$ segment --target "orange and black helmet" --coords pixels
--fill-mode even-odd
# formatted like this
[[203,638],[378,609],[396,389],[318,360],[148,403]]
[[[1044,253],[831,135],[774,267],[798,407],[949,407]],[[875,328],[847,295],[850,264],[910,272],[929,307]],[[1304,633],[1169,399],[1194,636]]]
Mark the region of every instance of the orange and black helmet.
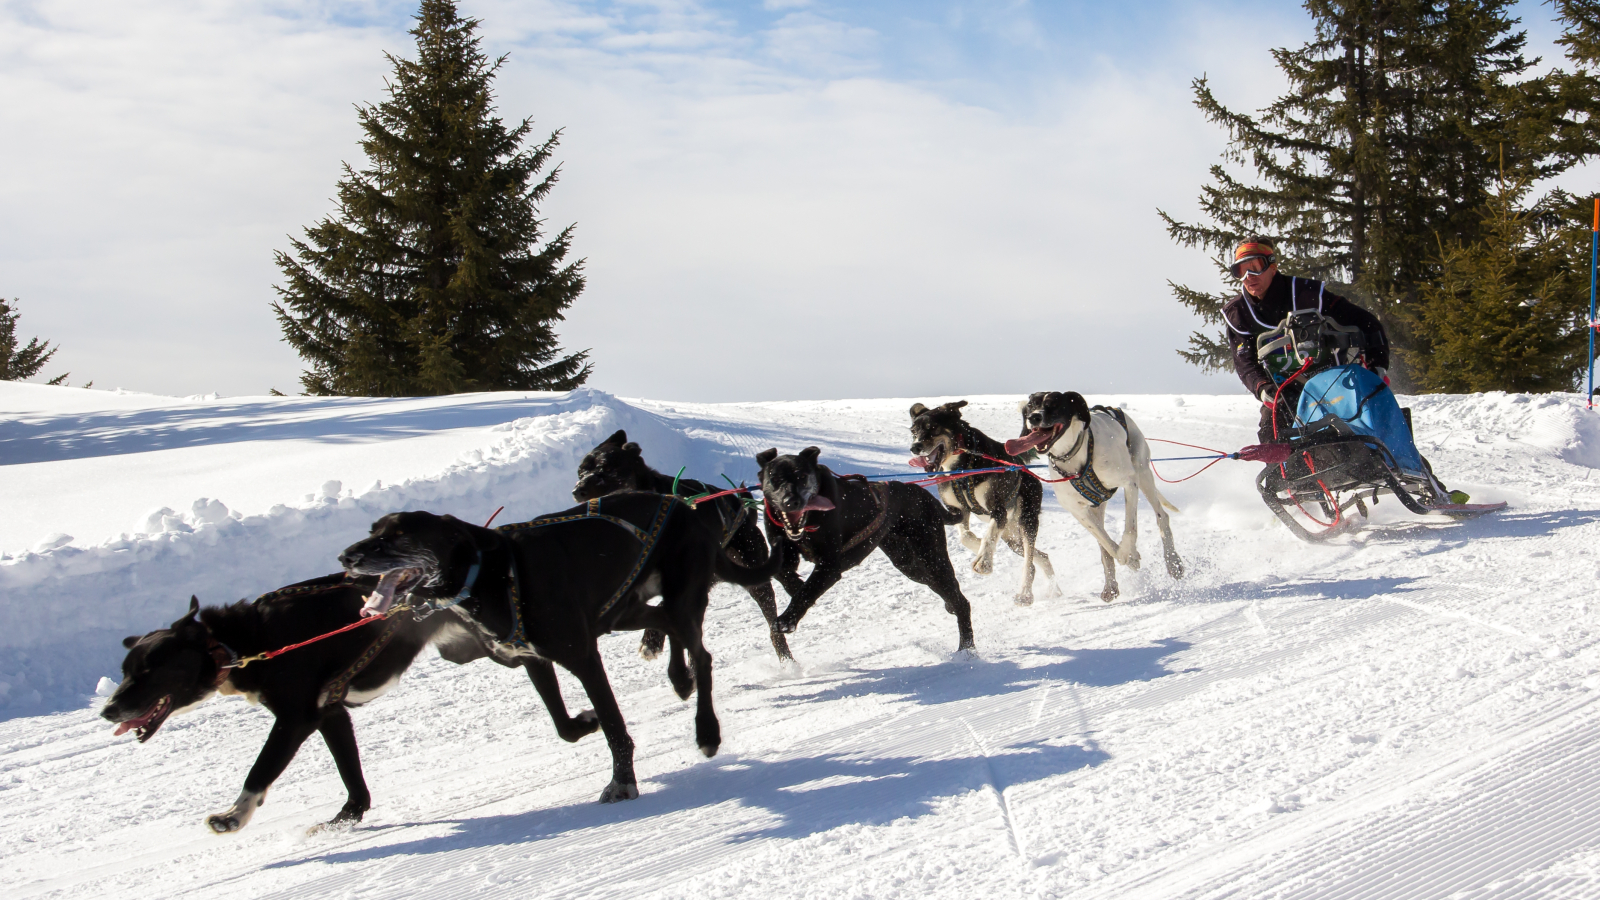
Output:
[[1274,263],[1276,251],[1274,245],[1262,238],[1252,238],[1239,243],[1234,252],[1229,267],[1230,274],[1236,278],[1240,276],[1240,266],[1245,262],[1256,259],[1266,260],[1268,267]]

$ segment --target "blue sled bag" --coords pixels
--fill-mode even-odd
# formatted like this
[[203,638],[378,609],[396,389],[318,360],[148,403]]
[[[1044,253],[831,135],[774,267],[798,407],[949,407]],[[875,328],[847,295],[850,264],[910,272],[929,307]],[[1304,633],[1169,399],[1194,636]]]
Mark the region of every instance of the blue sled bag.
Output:
[[1310,424],[1330,415],[1343,419],[1356,434],[1377,438],[1386,446],[1401,469],[1408,474],[1421,476],[1425,475],[1421,458],[1416,449],[1404,417],[1392,392],[1379,376],[1356,363],[1327,369],[1310,377],[1301,395],[1296,414],[1301,423]]

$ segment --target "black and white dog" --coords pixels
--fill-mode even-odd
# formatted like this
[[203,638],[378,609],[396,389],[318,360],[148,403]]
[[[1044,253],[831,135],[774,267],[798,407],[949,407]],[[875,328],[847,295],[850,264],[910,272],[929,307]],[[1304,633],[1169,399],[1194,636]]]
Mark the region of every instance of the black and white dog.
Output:
[[[1056,479],[1069,479],[1052,484],[1059,502],[1086,528],[1101,546],[1105,583],[1100,598],[1109,601],[1118,595],[1114,564],[1121,563],[1135,570],[1141,565],[1136,542],[1138,495],[1141,490],[1154,509],[1163,541],[1166,566],[1172,578],[1181,578],[1185,569],[1174,547],[1168,512],[1179,511],[1158,491],[1150,464],[1150,449],[1139,427],[1119,409],[1098,406],[1091,410],[1082,396],[1074,392],[1036,392],[1018,406],[1022,416],[1022,437],[1005,445],[1013,454],[1042,449]],[[1126,514],[1121,542],[1113,542],[1104,527],[1106,505],[1118,488],[1125,489]]]
[[819,447],[807,447],[798,454],[779,456],[775,448],[758,453],[769,539],[775,550],[787,541],[815,566],[807,579],[798,577],[798,555],[788,552],[777,577],[792,599],[778,619],[778,628],[791,633],[811,606],[849,570],[880,547],[901,574],[936,591],[958,623],[958,651],[970,651],[974,646],[969,602],[962,593],[947,552],[944,527],[960,522],[960,514],[947,508],[924,489],[896,481],[880,484],[840,477],[818,463]]
[[[939,499],[962,514],[956,530],[963,547],[978,555],[971,568],[982,576],[992,573],[995,548],[1000,537],[1023,559],[1023,580],[1014,601],[1023,605],[1032,603],[1035,562],[1044,572],[1049,596],[1059,595],[1049,557],[1035,548],[1042,503],[1042,487],[1039,481],[1023,469],[966,476],[939,484]],[[1020,465],[1024,460],[1006,453],[1004,446],[962,419],[961,409],[968,404],[964,399],[930,408],[919,402],[910,407],[913,464],[931,473],[997,467],[993,459]],[[975,516],[990,523],[982,541],[973,534],[968,522]]]
[[[706,757],[717,753],[721,731],[712,703],[712,657],[702,643],[702,625],[710,588],[716,578],[743,585],[771,579],[784,558],[776,549],[761,570],[740,567],[723,554],[718,537],[702,525],[677,498],[647,493],[623,493],[605,497],[575,509],[492,530],[445,516],[420,511],[389,514],[373,524],[371,536],[348,547],[339,559],[352,574],[379,575],[380,581],[365,609],[382,614],[400,592],[409,592],[410,602],[447,608],[497,660],[526,666],[551,686],[540,694],[557,723],[568,719],[551,664],[561,665],[581,680],[612,753],[612,779],[600,796],[601,803],[638,797],[632,742],[606,675],[596,639],[615,630],[657,629],[669,637],[669,678],[681,699],[698,690],[695,741]],[[692,673],[684,661],[684,652],[693,660]],[[646,601],[661,596],[658,606]]]
[[[572,494],[575,500],[584,501],[622,491],[643,491],[667,494],[693,496],[719,492],[720,488],[692,479],[675,479],[652,468],[643,460],[641,446],[628,440],[625,430],[618,430],[588,453],[579,465],[577,482]],[[729,495],[695,504],[694,513],[704,525],[719,535],[725,552],[734,562],[744,566],[759,566],[766,562],[769,551],[757,518],[738,495]],[[781,662],[793,659],[785,635],[777,629],[775,594],[770,581],[746,586],[746,590],[755,601],[768,625],[770,641]],[[641,654],[653,659],[661,649],[664,635],[647,629],[641,643]]]
[[[280,589],[253,601],[202,609],[194,597],[188,613],[167,628],[123,640],[129,651],[122,665],[123,679],[100,714],[117,725],[117,735],[133,730],[141,743],[150,739],[171,715],[192,709],[215,693],[239,695],[272,711],[275,722],[232,808],[207,817],[206,824],[217,834],[242,830],[301,745],[313,732],[321,732],[347,790],[347,802],[327,825],[359,822],[372,803],[361,769],[353,727],[347,708],[366,703],[390,689],[447,620],[441,617],[419,622],[405,614],[346,632],[274,658],[234,667],[240,658],[284,647],[359,621],[365,596],[377,585],[374,578],[346,579],[342,573]],[[376,654],[357,670],[358,661],[375,648]]]

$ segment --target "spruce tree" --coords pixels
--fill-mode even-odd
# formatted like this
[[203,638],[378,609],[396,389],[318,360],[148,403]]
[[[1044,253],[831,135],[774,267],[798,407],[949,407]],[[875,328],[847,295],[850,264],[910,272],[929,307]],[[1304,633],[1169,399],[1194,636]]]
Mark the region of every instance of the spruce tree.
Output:
[[[15,300],[8,302],[0,298],[0,380],[20,381],[30,378],[37,374],[59,349],[41,341],[36,336],[20,347],[16,333],[16,327],[19,314],[14,308]],[[69,375],[65,373],[47,382],[52,385],[62,384]]]
[[[1243,236],[1257,232],[1278,237],[1281,272],[1329,281],[1384,318],[1401,364],[1427,349],[1408,315],[1437,271],[1439,243],[1478,240],[1484,203],[1495,180],[1495,166],[1484,150],[1503,143],[1526,154],[1513,162],[1517,170],[1548,177],[1572,165],[1582,154],[1550,137],[1564,123],[1567,99],[1549,80],[1523,77],[1533,63],[1521,56],[1525,39],[1508,14],[1510,0],[1309,0],[1304,4],[1316,24],[1313,39],[1299,48],[1271,51],[1291,90],[1255,116],[1232,111],[1213,95],[1205,78],[1195,80],[1196,104],[1210,121],[1226,126],[1230,139],[1223,161],[1252,170],[1242,177],[1217,164],[1199,199],[1208,222],[1185,224],[1160,211],[1174,240],[1224,255]],[[1205,368],[1226,369],[1229,358],[1220,334],[1220,308],[1238,292],[1232,283],[1223,294],[1173,284],[1176,298],[1219,329],[1217,334],[1195,333],[1182,357]]]
[[1418,360],[1419,382],[1425,390],[1455,392],[1496,390],[1534,392],[1572,389],[1586,364],[1587,281],[1571,265],[1570,229],[1559,214],[1562,207],[1571,207],[1570,198],[1557,193],[1536,204],[1526,205],[1531,179],[1528,175],[1512,176],[1502,172],[1495,191],[1483,207],[1482,238],[1470,244],[1457,240],[1441,246],[1436,256],[1440,270],[1432,283],[1424,285],[1420,324],[1427,332],[1431,352]]
[[291,240],[294,253],[276,253],[285,281],[273,306],[288,341],[310,365],[300,379],[307,393],[384,396],[432,395],[483,390],[567,390],[584,383],[591,370],[586,351],[562,355],[553,326],[585,287],[581,261],[564,264],[574,228],[570,225],[543,243],[537,207],[557,181],[559,166],[542,175],[560,136],[559,129],[537,146],[524,147],[532,126],[528,118],[511,128],[495,115],[491,85],[504,57],[491,61],[481,52],[476,20],[460,18],[453,0],[423,0],[412,33],[416,40],[416,60],[386,56],[394,68],[386,101],[357,108],[367,163],[359,172],[346,163],[338,189],[338,212],[306,230],[306,241]]

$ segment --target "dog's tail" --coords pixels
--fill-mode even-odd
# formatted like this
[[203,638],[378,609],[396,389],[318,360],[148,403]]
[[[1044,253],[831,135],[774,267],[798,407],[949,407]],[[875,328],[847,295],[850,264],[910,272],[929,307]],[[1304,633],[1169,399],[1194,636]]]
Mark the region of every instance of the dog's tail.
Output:
[[785,541],[780,539],[772,543],[766,562],[758,566],[747,567],[735,562],[724,552],[718,552],[716,559],[716,576],[723,581],[745,587],[755,586],[769,581],[776,576],[782,566]]
[[1152,479],[1142,486],[1146,496],[1153,506],[1164,507],[1167,511],[1178,514],[1181,510],[1165,498],[1156,487]]
[[953,506],[939,502],[942,513],[942,524],[946,526],[952,526],[959,525],[963,519],[963,514],[961,510]]

